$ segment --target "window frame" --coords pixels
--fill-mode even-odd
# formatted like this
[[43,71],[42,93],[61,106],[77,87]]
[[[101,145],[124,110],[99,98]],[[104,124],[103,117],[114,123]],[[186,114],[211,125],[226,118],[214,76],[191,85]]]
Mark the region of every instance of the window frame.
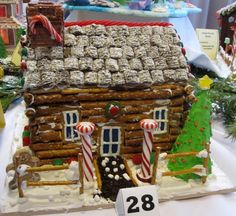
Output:
[[[168,121],[169,123],[168,116],[168,111],[169,111],[167,106],[164,106],[160,107],[154,108],[153,113],[153,119],[157,121],[158,123],[158,127],[156,130],[155,129],[153,134],[155,135],[158,134],[164,134],[168,132]],[[165,110],[163,111],[165,111],[165,118],[162,119],[161,115],[161,111]],[[164,130],[162,130],[160,129],[161,125],[160,123],[164,123]],[[159,117],[161,118],[157,119],[156,116],[156,112],[159,111]]]
[[[74,130],[74,128],[77,124],[79,122],[79,118],[80,116],[78,110],[71,110],[67,111],[63,111],[64,125],[64,140],[67,141],[76,141],[80,140],[80,136],[78,132]],[[67,135],[67,128],[70,127],[72,131],[73,131],[78,134],[78,137],[74,137],[74,136],[72,138],[68,138]],[[67,114],[69,114],[71,119],[72,119],[72,122],[73,122],[73,114],[76,114],[77,120],[77,122],[75,123],[71,123],[69,125],[67,122]],[[72,134],[74,135],[74,133]]]
[[[120,154],[120,149],[122,134],[121,127],[117,126],[103,126],[101,129],[101,134],[100,132],[101,136],[100,143],[101,143],[100,150],[100,155],[103,156],[115,156]],[[112,129],[118,129],[118,141],[116,142],[111,141],[112,139]],[[104,132],[107,128],[109,130],[109,134],[110,140],[109,142],[104,141]],[[112,145],[117,143],[118,147],[117,146],[117,151],[116,153],[112,153]],[[103,148],[104,144],[107,145],[109,145],[109,151],[108,153],[104,153]]]

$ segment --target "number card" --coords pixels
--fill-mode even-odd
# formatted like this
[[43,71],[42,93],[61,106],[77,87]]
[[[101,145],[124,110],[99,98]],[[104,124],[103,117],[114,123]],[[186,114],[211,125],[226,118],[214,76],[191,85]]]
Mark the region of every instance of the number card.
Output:
[[116,209],[116,212],[118,216],[144,216],[142,215],[149,216],[160,216],[159,209],[159,205],[157,193],[157,188],[154,186],[145,186],[141,187],[129,188],[124,189],[120,189],[117,197],[115,205]]

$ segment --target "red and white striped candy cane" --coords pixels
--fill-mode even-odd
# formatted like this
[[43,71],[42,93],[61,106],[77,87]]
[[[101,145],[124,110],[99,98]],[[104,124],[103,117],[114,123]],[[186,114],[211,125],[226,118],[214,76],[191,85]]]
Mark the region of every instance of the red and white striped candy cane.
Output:
[[144,182],[149,182],[151,178],[151,171],[150,158],[152,150],[153,142],[153,131],[158,128],[158,124],[156,120],[150,119],[145,119],[140,122],[140,126],[144,131],[143,147],[142,158],[141,170],[140,171],[137,175],[138,179]]
[[30,31],[34,34],[36,34],[36,30],[35,27],[36,23],[40,22],[41,24],[42,22],[43,27],[47,29],[49,32],[51,36],[54,39],[58,42],[62,42],[62,37],[57,33],[55,29],[52,25],[50,21],[49,21],[47,17],[41,14],[40,15],[36,15],[30,18],[29,25]]
[[95,128],[95,126],[93,123],[89,122],[79,122],[76,127],[80,135],[82,143],[83,161],[83,171],[85,179],[90,182],[91,181],[93,181],[93,164],[92,147],[91,138],[90,136],[93,132]]

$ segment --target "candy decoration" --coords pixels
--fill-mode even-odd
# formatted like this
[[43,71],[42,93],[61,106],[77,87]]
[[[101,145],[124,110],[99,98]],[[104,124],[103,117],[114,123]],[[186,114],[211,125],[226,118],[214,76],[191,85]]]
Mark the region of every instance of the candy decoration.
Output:
[[22,60],[21,63],[21,69],[23,72],[27,70],[27,64],[25,60]]
[[140,165],[142,162],[142,155],[140,154],[135,154],[132,158],[132,162],[136,165]]
[[52,162],[53,165],[58,166],[63,165],[64,161],[63,159],[57,158],[58,159],[54,159]]
[[83,160],[83,171],[85,179],[89,182],[93,181],[93,163],[92,148],[91,137],[90,137],[93,132],[95,128],[95,126],[93,123],[89,122],[79,122],[76,127],[81,137],[82,144]]
[[24,48],[22,48],[21,52],[21,56],[29,57],[28,56],[28,50],[25,46]]
[[41,14],[40,15],[36,15],[31,18],[29,24],[30,31],[34,34],[36,34],[36,30],[35,27],[36,23],[40,22],[41,24],[42,22],[43,27],[47,29],[48,30],[50,34],[52,39],[56,40],[58,42],[62,42],[62,37],[57,33],[55,29],[52,25],[50,21],[49,21],[47,17]]
[[183,55],[185,56],[186,54],[186,49],[184,48],[181,49]]
[[158,124],[156,120],[150,119],[145,119],[140,122],[140,126],[144,131],[143,147],[142,158],[141,171],[138,173],[137,174],[138,179],[141,181],[146,182],[150,182],[151,178],[151,170],[150,159],[152,150],[153,142],[153,131],[158,128]]
[[109,103],[105,106],[105,116],[108,118],[114,118],[118,116],[119,114],[120,116],[122,106],[121,105],[119,102],[114,101]]
[[29,146],[30,144],[30,135],[29,126],[25,126],[24,129],[22,136],[23,138],[23,146]]

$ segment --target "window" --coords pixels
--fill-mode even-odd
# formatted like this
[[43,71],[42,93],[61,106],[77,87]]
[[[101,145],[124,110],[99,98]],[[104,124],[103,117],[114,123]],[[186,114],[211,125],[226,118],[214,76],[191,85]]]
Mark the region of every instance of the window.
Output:
[[119,154],[120,148],[121,138],[121,134],[120,127],[111,127],[107,126],[102,128],[101,137],[101,147],[100,152],[101,150],[101,155],[103,156],[110,155],[108,156],[115,155]]
[[162,134],[167,132],[168,120],[168,111],[167,107],[159,107],[161,108],[156,108],[154,109],[154,113],[152,114],[154,114],[153,118],[158,122],[158,127],[154,132],[154,134]]
[[71,111],[67,111],[63,112],[64,118],[64,136],[66,141],[73,141],[81,139],[78,133],[75,129],[76,126],[79,120],[79,114],[77,110],[73,110]]

